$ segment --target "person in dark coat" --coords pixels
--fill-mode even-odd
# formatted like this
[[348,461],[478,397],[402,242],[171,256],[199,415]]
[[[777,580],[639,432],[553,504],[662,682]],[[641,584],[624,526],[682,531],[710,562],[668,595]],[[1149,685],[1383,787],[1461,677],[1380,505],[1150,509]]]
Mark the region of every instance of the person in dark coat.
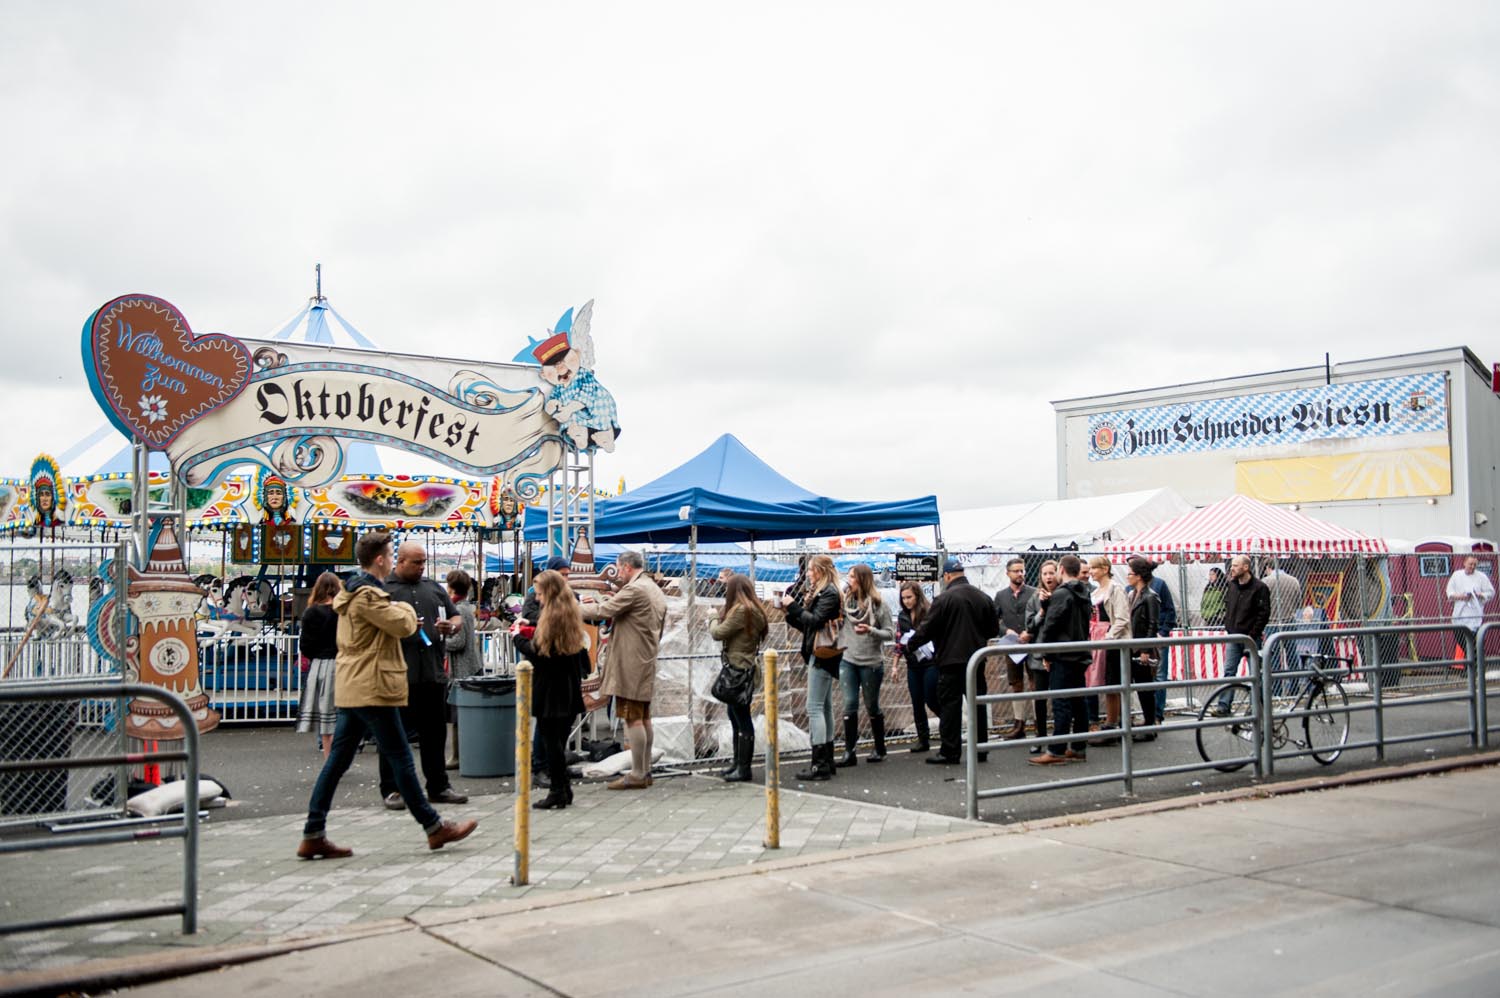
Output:
[[[1132,557],[1128,562],[1127,583],[1130,587],[1129,604],[1129,637],[1134,638],[1160,637],[1160,618],[1162,611],[1153,582],[1155,564],[1144,558]],[[1131,662],[1130,673],[1132,682],[1150,682],[1161,674],[1158,669],[1159,652],[1154,649],[1135,649],[1129,653]],[[1155,691],[1138,691],[1137,695],[1142,711],[1144,727],[1159,724],[1161,717],[1157,709],[1158,699]],[[1133,734],[1132,740],[1138,742],[1156,740],[1156,733]]]
[[[1244,555],[1235,555],[1230,564],[1231,576],[1225,594],[1225,628],[1230,635],[1243,634],[1260,645],[1264,643],[1264,633],[1271,615],[1271,597],[1268,585],[1253,576],[1249,558]],[[1225,649],[1224,678],[1231,679],[1239,674],[1241,663],[1246,654],[1246,649],[1240,642],[1228,642]],[[1227,698],[1221,698],[1212,712],[1216,716],[1227,716],[1231,707]]]
[[[1009,559],[1006,568],[1008,584],[1000,589],[993,598],[1003,634],[1018,637],[1025,631],[1027,607],[1036,591],[1035,587],[1025,584],[1025,563],[1020,557]],[[1031,689],[1027,681],[1030,677],[1025,658],[1018,662],[1008,655],[1002,658],[1010,693]],[[1002,736],[1008,740],[1017,740],[1025,737],[1025,703],[1003,705],[1015,711],[1011,715],[1014,719],[1008,731]],[[1002,719],[1007,713],[1002,711]]]
[[907,686],[912,705],[914,727],[918,742],[909,750],[913,753],[924,753],[930,750],[930,727],[927,715],[929,709],[935,714],[939,711],[936,689],[938,674],[930,659],[919,657],[917,648],[908,641],[930,609],[930,604],[920,582],[908,580],[901,583],[900,590],[901,609],[898,614],[895,644],[897,654],[903,658],[906,668]]
[[[992,601],[985,593],[968,582],[961,561],[949,557],[943,567],[944,589],[933,602],[928,613],[908,643],[919,648],[931,640],[935,648],[933,663],[938,670],[938,684],[940,751],[926,760],[927,764],[950,765],[959,764],[962,747],[962,703],[965,690],[965,670],[971,655],[999,635],[999,621]],[[973,707],[971,736],[978,745],[988,740],[987,706],[975,703]],[[982,696],[987,690],[982,669],[978,670],[976,691]],[[987,753],[980,753],[981,762]]]
[[[808,667],[807,708],[812,755],[809,767],[794,774],[798,780],[827,780],[835,775],[834,758],[832,690],[838,675],[843,656],[831,648],[817,649],[818,633],[842,617],[842,602],[839,592],[837,572],[830,557],[819,554],[808,560],[805,574],[781,600],[788,624],[802,633],[800,652]],[[820,649],[826,653],[820,657],[817,653]]]
[[522,658],[531,662],[533,669],[531,709],[544,745],[548,762],[549,794],[532,805],[537,809],[562,809],[573,802],[567,765],[566,742],[574,717],[584,712],[580,676],[587,665],[588,653],[580,608],[568,584],[560,573],[550,570],[542,572],[535,580],[539,619],[534,627],[521,625],[515,638],[515,647]]
[[[1038,644],[1087,641],[1089,637],[1089,619],[1092,614],[1091,594],[1087,584],[1079,579],[1083,564],[1076,555],[1068,554],[1058,559],[1063,581],[1046,602],[1045,614],[1038,633]],[[1053,735],[1058,736],[1073,734],[1078,737],[1063,751],[1059,752],[1062,743],[1050,745],[1048,750],[1028,760],[1031,764],[1044,765],[1085,761],[1088,729],[1087,709],[1084,696],[1067,696],[1053,699]],[[1051,691],[1082,690],[1085,686],[1086,672],[1092,656],[1086,651],[1062,653],[1046,654]]]

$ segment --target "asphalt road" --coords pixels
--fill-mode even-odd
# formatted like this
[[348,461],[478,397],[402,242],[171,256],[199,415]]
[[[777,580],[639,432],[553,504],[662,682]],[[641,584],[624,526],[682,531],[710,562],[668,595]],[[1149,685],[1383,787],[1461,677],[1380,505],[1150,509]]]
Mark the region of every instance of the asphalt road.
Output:
[[[302,813],[323,760],[313,735],[297,734],[287,726],[224,725],[203,738],[202,770],[228,787],[233,802],[214,819]],[[865,761],[869,749],[861,750],[861,762],[827,782],[798,783],[793,774],[805,765],[805,756],[782,760],[782,787],[952,816],[964,814],[964,768],[926,765],[927,756],[908,753],[908,742],[894,742],[886,761],[876,766]],[[1001,823],[1108,808],[1127,802],[1210,792],[1254,784],[1254,771],[1249,767],[1228,775],[1211,769],[1135,780],[1134,797],[1126,797],[1121,782],[1024,794],[980,801],[980,818]],[[1120,767],[1120,748],[1093,747],[1086,763],[1046,768],[1029,765],[1025,749],[996,750],[978,770],[981,788],[1013,786],[1112,772]],[[1455,703],[1405,705],[1387,710],[1387,737],[1467,727],[1467,704]],[[1175,766],[1201,762],[1192,731],[1165,734],[1158,742],[1133,745],[1135,768]],[[379,800],[376,756],[372,747],[361,754],[341,783],[336,806],[367,806]],[[1278,761],[1273,779],[1297,779],[1379,765],[1374,749],[1348,750],[1330,767],[1306,758]],[[1406,762],[1470,751],[1466,737],[1388,746],[1385,762]],[[454,774],[454,786],[471,795],[513,792],[512,779],[469,779]],[[1373,715],[1352,714],[1350,741],[1373,735]]]

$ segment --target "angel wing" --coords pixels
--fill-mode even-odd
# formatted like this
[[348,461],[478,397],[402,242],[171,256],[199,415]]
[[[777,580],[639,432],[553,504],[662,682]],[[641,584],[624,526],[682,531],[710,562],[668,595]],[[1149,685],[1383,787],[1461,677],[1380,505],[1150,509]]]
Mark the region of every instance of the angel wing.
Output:
[[592,310],[595,300],[591,299],[579,309],[573,319],[570,341],[572,346],[579,351],[580,369],[593,369],[595,359],[594,342],[590,333]]

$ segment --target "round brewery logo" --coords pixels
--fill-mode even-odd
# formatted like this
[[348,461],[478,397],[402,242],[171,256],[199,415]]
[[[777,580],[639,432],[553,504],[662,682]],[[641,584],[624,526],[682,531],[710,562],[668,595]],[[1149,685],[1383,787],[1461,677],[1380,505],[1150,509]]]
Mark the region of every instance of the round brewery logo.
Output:
[[1092,451],[1099,455],[1108,455],[1114,452],[1118,440],[1116,428],[1111,422],[1104,422],[1097,426],[1093,431],[1090,443]]

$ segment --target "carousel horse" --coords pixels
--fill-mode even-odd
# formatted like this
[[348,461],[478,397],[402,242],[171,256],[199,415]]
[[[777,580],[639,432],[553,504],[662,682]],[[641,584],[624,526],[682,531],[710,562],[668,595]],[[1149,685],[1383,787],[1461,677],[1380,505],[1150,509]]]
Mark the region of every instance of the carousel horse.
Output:
[[29,598],[25,614],[28,623],[40,613],[34,633],[38,638],[54,638],[75,630],[79,622],[72,610],[72,575],[61,569],[55,576],[44,603],[42,592],[43,588],[40,576],[32,576],[27,583]]

